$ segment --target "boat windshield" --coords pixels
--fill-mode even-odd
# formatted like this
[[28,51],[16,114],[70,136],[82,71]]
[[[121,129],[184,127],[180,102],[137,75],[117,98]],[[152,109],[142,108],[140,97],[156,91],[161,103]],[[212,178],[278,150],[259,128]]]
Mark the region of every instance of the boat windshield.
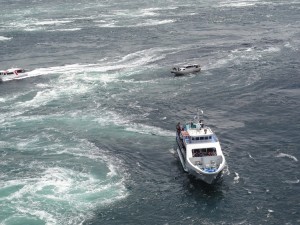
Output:
[[188,65],[190,66],[186,66],[186,68],[192,68],[196,66],[193,65]]
[[217,155],[216,150],[216,148],[201,148],[197,149],[192,149],[192,153],[193,157],[198,157],[209,156],[213,156]]

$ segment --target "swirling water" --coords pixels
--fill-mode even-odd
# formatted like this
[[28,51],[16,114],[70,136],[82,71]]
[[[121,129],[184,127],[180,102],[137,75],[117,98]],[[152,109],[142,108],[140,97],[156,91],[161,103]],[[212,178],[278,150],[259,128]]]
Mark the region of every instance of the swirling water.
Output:
[[[37,0],[21,1],[0,1],[0,61],[1,69],[17,66],[30,70],[28,78],[0,83],[0,179],[0,224],[179,224],[300,224],[299,183],[299,110],[300,91],[299,87],[300,1],[214,0],[197,2],[188,0],[148,1],[41,1]],[[204,110],[206,123],[216,132],[221,142],[228,166],[220,182],[212,186],[206,185],[183,172],[175,150],[174,130],[176,122],[192,119],[198,108]],[[174,65],[191,62],[202,64],[202,73],[181,77],[173,77],[168,70]]]

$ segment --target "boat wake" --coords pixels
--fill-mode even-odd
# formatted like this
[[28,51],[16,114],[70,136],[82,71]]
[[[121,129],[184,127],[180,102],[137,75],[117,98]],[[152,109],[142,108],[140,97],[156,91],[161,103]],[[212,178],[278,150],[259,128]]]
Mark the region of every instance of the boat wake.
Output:
[[166,53],[170,50],[166,48],[150,48],[128,54],[124,56],[111,58],[106,58],[98,61],[100,63],[88,64],[72,64],[61,66],[57,66],[45,68],[38,68],[27,72],[27,77],[16,77],[3,80],[4,82],[13,80],[17,78],[20,79],[25,79],[33,77],[58,74],[68,76],[74,75],[78,76],[91,75],[97,74],[98,76],[102,74],[107,78],[101,78],[105,84],[106,83],[116,80],[112,79],[120,76],[126,76],[127,73],[130,77],[131,76],[147,69],[152,66],[151,64],[162,59],[166,57]]
[[295,161],[296,162],[298,162],[298,160],[295,156],[283,153],[279,153],[276,157],[280,158],[285,157],[289,158]]
[[12,37],[10,37],[0,36],[0,41],[8,41],[12,39]]
[[151,126],[142,124],[132,123],[134,124],[129,124],[125,129],[125,130],[142,134],[154,135],[168,137],[175,137],[174,132],[162,129],[158,127]]

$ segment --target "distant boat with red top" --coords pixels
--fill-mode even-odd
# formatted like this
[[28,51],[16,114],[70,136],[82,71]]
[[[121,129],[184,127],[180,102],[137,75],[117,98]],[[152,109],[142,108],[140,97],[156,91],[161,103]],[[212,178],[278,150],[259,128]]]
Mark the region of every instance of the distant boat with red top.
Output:
[[9,69],[0,71],[0,81],[6,81],[19,79],[23,79],[23,78],[28,76],[28,74],[25,69],[19,68],[13,68]]

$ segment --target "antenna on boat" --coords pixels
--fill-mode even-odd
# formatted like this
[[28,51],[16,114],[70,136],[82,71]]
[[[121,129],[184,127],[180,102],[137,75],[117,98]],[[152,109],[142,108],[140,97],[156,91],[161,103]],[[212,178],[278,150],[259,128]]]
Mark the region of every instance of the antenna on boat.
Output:
[[198,115],[198,121],[200,121],[200,119],[199,110],[201,113],[203,118],[203,110],[200,110],[198,107],[197,117]]

